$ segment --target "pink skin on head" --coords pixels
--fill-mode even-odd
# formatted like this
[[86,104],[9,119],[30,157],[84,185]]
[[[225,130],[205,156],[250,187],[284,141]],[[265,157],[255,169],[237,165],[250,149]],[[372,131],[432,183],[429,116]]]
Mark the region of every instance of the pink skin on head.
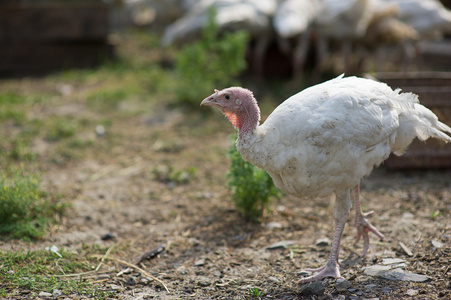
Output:
[[215,93],[206,98],[202,101],[201,105],[209,105],[218,107],[230,121],[234,127],[238,129],[240,136],[245,133],[256,128],[258,126],[260,119],[260,112],[256,101],[251,91],[240,87],[232,87],[219,91],[215,89]]

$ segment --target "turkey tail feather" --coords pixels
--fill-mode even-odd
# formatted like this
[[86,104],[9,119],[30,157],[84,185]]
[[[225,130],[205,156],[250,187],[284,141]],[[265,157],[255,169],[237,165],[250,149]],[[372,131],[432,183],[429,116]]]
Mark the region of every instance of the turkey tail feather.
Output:
[[436,127],[437,128],[432,128],[430,135],[430,136],[441,140],[447,143],[450,142],[451,142],[451,137],[443,132],[447,132],[451,134],[451,127],[441,122],[437,122]]
[[[451,141],[451,137],[447,134],[451,134],[451,127],[439,121],[436,115],[430,110],[419,103],[417,95],[410,93],[400,93],[392,103],[399,114],[399,129],[393,145],[392,143],[392,151],[397,155],[402,155],[415,137],[422,141],[424,141],[432,137],[439,139],[447,143]],[[394,91],[399,93],[399,90]]]

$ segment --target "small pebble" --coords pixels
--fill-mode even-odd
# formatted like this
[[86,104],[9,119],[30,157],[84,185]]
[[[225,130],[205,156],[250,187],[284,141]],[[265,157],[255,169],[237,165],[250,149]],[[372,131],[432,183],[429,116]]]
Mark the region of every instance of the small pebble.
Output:
[[41,292],[37,295],[40,297],[45,298],[49,298],[53,296],[51,293],[45,292]]
[[270,222],[266,224],[265,227],[269,229],[277,229],[282,228],[282,224],[278,222]]
[[297,275],[302,276],[308,276],[312,274],[312,272],[304,270],[301,270],[297,272]]
[[101,240],[105,241],[110,240],[115,238],[116,237],[112,234],[108,233],[104,235],[101,237]]
[[59,84],[58,86],[57,84],[57,89],[61,94],[61,95],[65,96],[69,95],[73,92],[73,88],[72,85],[68,84]]
[[372,276],[376,276],[380,274],[384,271],[387,271],[391,269],[391,267],[390,266],[374,265],[373,266],[365,267],[364,270],[364,274],[367,275]]
[[440,242],[436,240],[431,240],[431,243],[433,247],[437,248],[441,248],[443,247],[443,243]]
[[366,292],[368,292],[378,287],[377,286],[376,284],[368,284],[367,286],[366,284],[364,288]]
[[118,285],[117,285],[114,284],[110,285],[111,290],[118,291],[122,291],[126,289],[124,288],[123,287]]
[[391,267],[389,266],[374,265],[369,267],[364,268],[364,275],[375,276],[380,277],[386,279],[398,281],[415,282],[426,282],[431,280],[431,278],[425,275],[418,274],[409,272],[405,272],[403,269],[398,268],[391,270]]
[[268,281],[276,283],[280,282],[280,279],[276,277],[272,276],[270,276],[269,278],[268,276]]
[[419,292],[418,290],[412,289],[408,289],[406,292],[406,294],[410,296],[414,296],[418,294]]
[[132,277],[128,277],[126,281],[127,284],[130,285],[136,285],[137,283],[136,279],[134,278],[136,277],[130,276]]
[[140,281],[141,284],[145,285],[149,283],[151,281],[149,279],[145,278],[141,278]]
[[202,287],[206,287],[211,285],[211,281],[208,277],[200,276],[198,279],[198,285]]
[[292,246],[294,245],[294,241],[287,240],[283,240],[283,241],[276,242],[266,247],[267,250],[284,249],[290,246]]
[[315,244],[318,247],[326,247],[330,245],[330,240],[327,238],[321,238],[317,240]]
[[348,291],[347,290],[347,289],[352,287],[352,285],[348,280],[341,278],[340,278],[336,280],[336,287],[337,291],[342,292]]
[[299,291],[302,296],[312,296],[316,295],[317,296],[321,296],[324,294],[325,288],[324,284],[320,281],[315,282],[311,283],[301,286]]
[[205,265],[205,259],[201,259],[197,260],[194,264],[194,266],[201,266]]
[[97,135],[98,138],[99,136],[99,138],[104,136],[105,134],[105,130],[104,126],[100,125],[98,125],[97,127],[96,125],[95,131]]
[[381,263],[382,265],[386,265],[397,264],[403,263],[407,262],[403,259],[397,258],[383,258]]
[[96,280],[100,280],[109,279],[110,277],[110,275],[108,274],[101,274],[97,276]]
[[53,289],[52,294],[54,297],[58,297],[62,295],[63,293],[61,290],[57,289]]

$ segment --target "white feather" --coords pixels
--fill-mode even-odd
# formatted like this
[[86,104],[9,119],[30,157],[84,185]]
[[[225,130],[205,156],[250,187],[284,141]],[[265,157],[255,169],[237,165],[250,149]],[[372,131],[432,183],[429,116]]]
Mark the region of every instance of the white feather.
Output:
[[317,16],[319,8],[319,3],[315,0],[285,0],[279,4],[275,13],[273,21],[274,27],[279,36],[283,38],[289,38],[304,33]]

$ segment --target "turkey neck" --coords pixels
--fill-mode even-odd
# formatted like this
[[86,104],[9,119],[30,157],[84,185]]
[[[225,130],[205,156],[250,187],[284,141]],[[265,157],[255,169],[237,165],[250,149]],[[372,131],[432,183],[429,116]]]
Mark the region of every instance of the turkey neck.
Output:
[[259,125],[260,121],[260,110],[254,98],[253,101],[249,101],[250,105],[246,106],[241,112],[240,118],[241,116],[242,125],[239,131],[238,137],[236,141],[236,145],[237,149],[245,160],[254,164],[261,167],[261,162],[255,160],[255,146],[258,145],[262,138],[263,133]]
[[242,139],[246,140],[246,137],[253,135],[257,129],[260,121],[260,110],[254,97],[252,97],[251,101],[247,101],[243,103],[243,108],[238,114],[239,122],[241,125],[239,128],[238,139]]

